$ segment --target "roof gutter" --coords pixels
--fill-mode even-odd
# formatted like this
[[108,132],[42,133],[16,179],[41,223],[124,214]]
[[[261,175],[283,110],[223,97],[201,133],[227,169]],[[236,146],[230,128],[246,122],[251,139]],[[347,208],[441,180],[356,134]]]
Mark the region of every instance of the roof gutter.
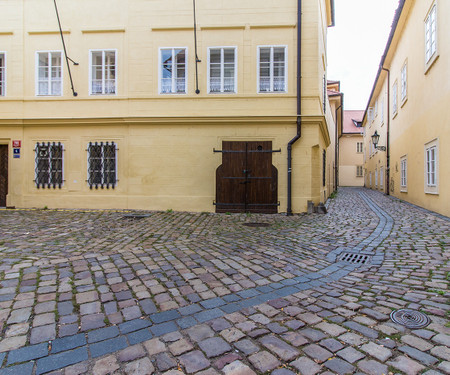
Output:
[[298,0],[297,31],[298,31],[297,36],[297,118],[296,122],[297,126],[296,130],[296,134],[289,142],[287,146],[287,216],[293,216],[292,207],[292,146],[301,136],[301,122],[302,124],[301,115],[301,59],[302,55],[301,51],[302,23],[302,0]]

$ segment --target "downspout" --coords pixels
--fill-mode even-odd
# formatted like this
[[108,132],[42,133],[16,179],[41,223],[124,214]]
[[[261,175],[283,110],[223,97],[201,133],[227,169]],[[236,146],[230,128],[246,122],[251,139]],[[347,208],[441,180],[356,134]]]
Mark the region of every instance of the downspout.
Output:
[[297,37],[297,117],[296,122],[297,126],[296,131],[296,135],[289,142],[287,146],[287,216],[293,216],[292,207],[292,146],[301,136],[301,59],[302,55],[301,53],[302,21],[302,0],[298,0],[298,13],[297,26],[298,30]]
[[335,122],[336,120],[335,129],[335,176],[334,187],[334,191],[336,191],[338,187],[338,183],[339,163],[339,144],[338,131],[338,127],[337,114],[339,109],[341,109],[341,127],[342,125],[342,121],[343,113],[342,115],[343,99],[343,94],[341,93],[340,95],[341,99],[341,103],[339,107],[336,108],[335,113]]
[[381,66],[382,70],[386,71],[388,75],[387,94],[387,133],[386,154],[386,195],[390,195],[390,70],[385,68]]

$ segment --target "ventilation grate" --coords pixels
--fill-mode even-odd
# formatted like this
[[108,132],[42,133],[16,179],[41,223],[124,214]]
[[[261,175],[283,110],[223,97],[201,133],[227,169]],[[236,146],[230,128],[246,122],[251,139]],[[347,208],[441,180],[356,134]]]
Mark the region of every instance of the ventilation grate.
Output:
[[393,322],[404,326],[410,329],[417,329],[425,327],[430,324],[431,320],[427,315],[418,311],[410,309],[400,309],[393,311],[390,315],[390,317]]
[[366,264],[370,263],[370,258],[368,255],[346,252],[348,253],[343,253],[340,258],[340,261],[342,261],[353,264]]

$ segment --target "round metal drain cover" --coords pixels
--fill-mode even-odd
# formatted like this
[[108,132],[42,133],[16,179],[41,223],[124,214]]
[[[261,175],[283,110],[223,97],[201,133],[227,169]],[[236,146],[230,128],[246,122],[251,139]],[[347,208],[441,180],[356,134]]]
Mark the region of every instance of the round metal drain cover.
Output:
[[139,219],[146,218],[152,216],[149,214],[140,214],[133,213],[129,214],[125,214],[123,217],[123,218],[130,219]]
[[271,224],[267,223],[251,222],[247,222],[249,223],[243,223],[244,226],[253,227],[269,227],[270,225]]
[[425,327],[431,322],[430,318],[425,314],[415,310],[409,309],[400,309],[392,312],[390,315],[391,320],[394,322],[404,326],[410,329],[417,329]]

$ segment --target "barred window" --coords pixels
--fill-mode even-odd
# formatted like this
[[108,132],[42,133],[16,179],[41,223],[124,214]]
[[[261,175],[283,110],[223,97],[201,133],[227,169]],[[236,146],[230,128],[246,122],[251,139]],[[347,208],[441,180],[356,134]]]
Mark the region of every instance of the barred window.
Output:
[[361,166],[356,166],[356,177],[363,177],[363,166],[359,165]]
[[57,143],[53,142],[41,143],[37,142],[35,150],[35,179],[36,187],[39,188],[52,187],[50,186],[61,188],[63,181],[63,145],[59,142]]
[[88,183],[91,190],[94,186],[97,190],[99,186],[103,189],[106,185],[106,189],[110,187],[114,188],[117,182],[117,161],[116,144],[113,142],[96,142],[94,143],[90,142],[88,146]]

